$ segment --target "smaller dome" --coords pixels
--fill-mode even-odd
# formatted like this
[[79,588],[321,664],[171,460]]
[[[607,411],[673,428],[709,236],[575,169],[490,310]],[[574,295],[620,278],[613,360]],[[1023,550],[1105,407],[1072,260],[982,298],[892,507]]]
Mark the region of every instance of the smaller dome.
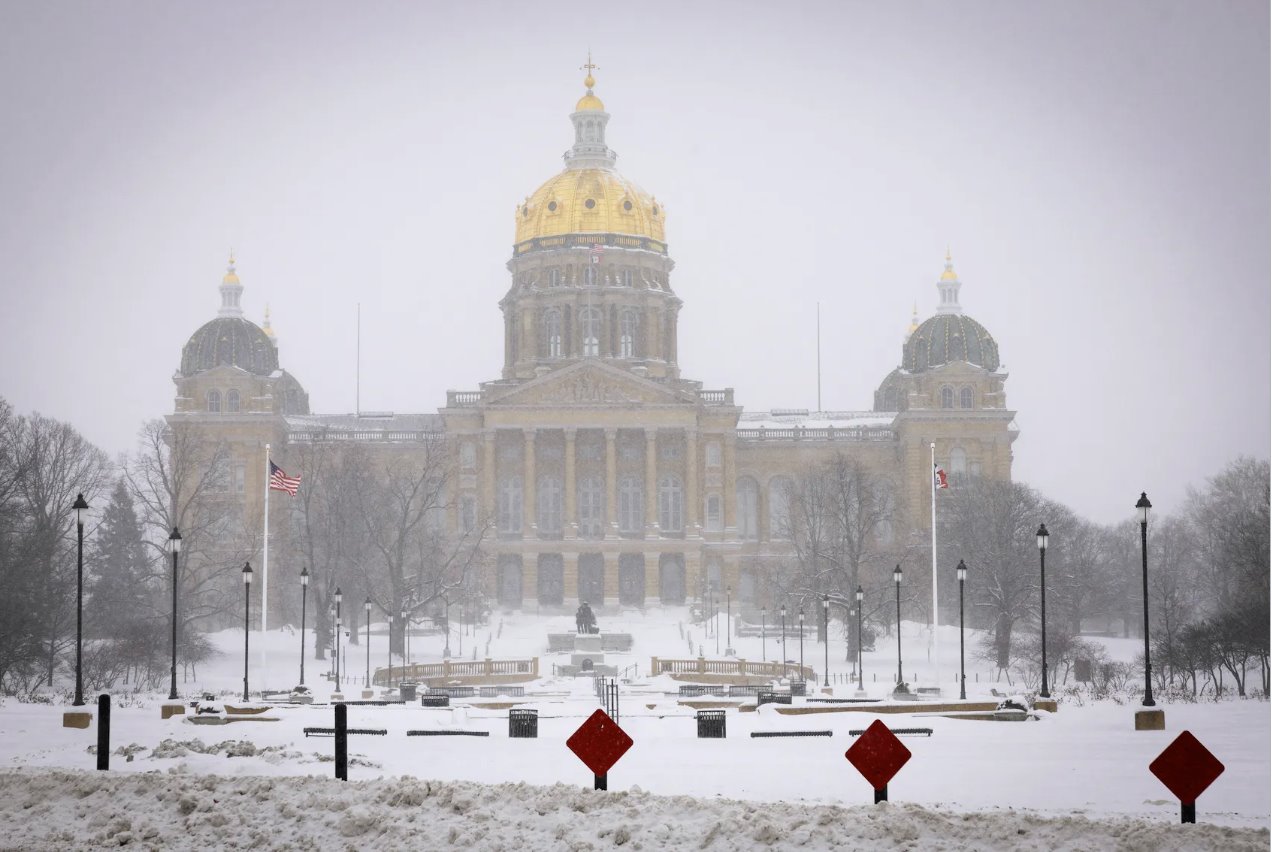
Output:
[[193,334],[183,349],[180,370],[183,375],[189,376],[221,366],[237,367],[258,376],[269,376],[279,369],[277,348],[265,331],[253,323],[240,317],[222,317],[211,320]]
[[923,322],[909,337],[903,346],[902,367],[912,373],[918,373],[953,362],[965,362],[993,371],[998,369],[1000,362],[997,343],[990,334],[979,322],[964,314],[938,314]]
[[590,88],[585,95],[577,102],[575,112],[584,111],[604,111],[604,106],[602,101],[592,93]]

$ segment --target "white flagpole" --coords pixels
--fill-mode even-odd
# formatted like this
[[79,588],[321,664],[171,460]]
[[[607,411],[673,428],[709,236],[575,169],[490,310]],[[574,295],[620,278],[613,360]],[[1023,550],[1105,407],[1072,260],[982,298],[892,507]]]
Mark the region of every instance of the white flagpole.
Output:
[[935,442],[930,442],[931,466],[929,472],[931,499],[932,572],[932,637],[934,678],[937,688],[941,688],[939,648],[939,632],[937,566],[936,490],[936,479]]
[[269,532],[270,465],[270,446],[267,442],[265,446],[264,519],[263,546],[263,570],[262,587],[261,622],[262,628],[260,645],[260,678],[267,678],[266,659],[266,648],[268,603]]

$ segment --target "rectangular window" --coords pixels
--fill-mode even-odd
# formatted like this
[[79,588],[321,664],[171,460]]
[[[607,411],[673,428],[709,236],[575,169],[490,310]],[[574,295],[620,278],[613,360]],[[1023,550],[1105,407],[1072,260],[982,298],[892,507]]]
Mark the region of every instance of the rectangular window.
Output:
[[467,533],[471,532],[476,528],[477,506],[476,496],[466,495],[462,498],[460,510],[460,527],[462,532]]
[[722,530],[722,503],[720,495],[716,494],[709,494],[706,499],[705,510],[706,530],[714,532],[718,532]]
[[235,463],[233,466],[232,478],[233,476],[233,490],[240,494],[245,492],[245,477],[246,467],[244,463]]
[[719,442],[715,441],[707,442],[706,449],[706,465],[710,468],[718,468],[721,464],[721,446]]

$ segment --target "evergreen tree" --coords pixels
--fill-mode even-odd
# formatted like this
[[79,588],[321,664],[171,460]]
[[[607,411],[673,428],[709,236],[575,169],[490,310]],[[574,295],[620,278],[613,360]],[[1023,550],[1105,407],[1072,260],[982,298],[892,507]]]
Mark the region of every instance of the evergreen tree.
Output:
[[129,626],[150,617],[153,613],[147,553],[143,539],[143,534],[132,497],[121,477],[116,481],[100,523],[93,537],[93,553],[90,574],[89,598],[86,604],[86,615],[92,635],[111,638],[127,635]]

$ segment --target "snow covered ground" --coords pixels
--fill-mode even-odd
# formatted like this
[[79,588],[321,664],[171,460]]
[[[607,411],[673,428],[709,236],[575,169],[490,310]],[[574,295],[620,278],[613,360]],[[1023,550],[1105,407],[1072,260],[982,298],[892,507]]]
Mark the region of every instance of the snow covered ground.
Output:
[[[305,738],[303,727],[332,725],[331,707],[280,707],[269,713],[279,720],[203,727],[178,718],[159,720],[160,696],[121,697],[113,713],[112,747],[133,754],[112,756],[111,773],[93,772],[95,731],[61,728],[62,707],[8,701],[0,709],[0,848],[48,849],[136,843],[146,847],[402,848],[630,848],[1187,849],[1268,849],[1271,792],[1269,704],[1256,700],[1166,705],[1166,732],[1134,732],[1135,704],[1067,704],[1036,722],[994,723],[912,714],[883,716],[864,712],[784,716],[770,704],[755,712],[729,711],[727,740],[698,740],[692,710],[678,705],[670,679],[647,677],[650,656],[686,657],[690,642],[714,656],[714,638],[678,624],[682,611],[602,618],[602,629],[635,633],[634,653],[605,660],[642,673],[620,693],[620,723],[636,743],[609,773],[609,792],[590,791],[592,777],[563,742],[598,706],[589,681],[547,677],[527,687],[526,705],[539,709],[538,739],[508,739],[506,708],[349,707],[349,726],[387,729],[387,737],[350,737],[350,783],[334,781],[331,738]],[[1227,767],[1198,801],[1198,826],[1180,826],[1178,804],[1146,766],[1184,729],[1192,731]],[[892,726],[930,726],[933,736],[903,739],[914,755],[889,786],[890,804],[872,806],[870,787],[843,757],[855,730],[878,718]],[[464,640],[465,655],[541,656],[541,672],[569,659],[546,655],[546,633],[572,629],[572,621],[511,614]],[[199,683],[179,684],[184,694],[241,691],[241,631],[213,637],[226,654],[201,667]],[[271,630],[266,664],[253,652],[251,682],[284,689],[297,681],[299,635]],[[889,691],[896,666],[896,645],[885,637],[865,657],[866,691],[879,698]],[[924,628],[906,623],[902,665],[930,679]],[[733,637],[739,657],[775,657],[775,641]],[[751,731],[826,729],[831,738],[751,739]],[[414,661],[440,660],[441,636],[412,639]],[[957,670],[957,629],[942,628],[942,671]],[[407,729],[488,730],[490,737],[406,737]],[[331,690],[321,662],[306,660],[307,679],[323,701]],[[831,678],[852,671],[837,639],[831,649]],[[351,646],[346,660],[356,675],[365,673],[365,646]],[[372,625],[372,667],[386,664],[384,639]],[[824,647],[806,640],[804,661],[820,670]],[[969,698],[1001,685],[974,682],[969,668]],[[1127,640],[1111,642],[1113,654],[1133,653]],[[856,685],[839,684],[834,694],[851,697]],[[789,641],[787,659],[799,660],[797,642]]]

